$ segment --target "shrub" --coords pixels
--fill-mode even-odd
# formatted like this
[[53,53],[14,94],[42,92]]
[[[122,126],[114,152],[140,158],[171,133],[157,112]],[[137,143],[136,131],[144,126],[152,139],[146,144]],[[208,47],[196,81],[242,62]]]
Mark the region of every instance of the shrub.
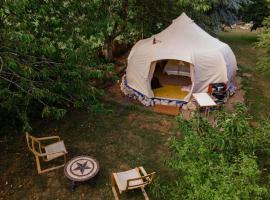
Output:
[[[264,20],[263,24],[264,26],[264,31],[260,34],[258,40],[259,40],[257,43],[257,47],[265,49],[264,50],[264,51],[260,57],[258,63],[257,62],[257,67],[260,71],[265,72],[270,72],[270,16],[269,16]],[[269,8],[270,10],[270,5]]]
[[[262,199],[267,198],[268,192],[266,188],[259,183],[261,172],[257,163],[257,157],[256,153],[258,150],[262,151],[269,146],[269,142],[262,143],[262,138],[269,141],[270,128],[268,124],[264,123],[254,129],[249,123],[250,118],[247,114],[246,108],[239,103],[236,107],[236,112],[232,114],[223,111],[217,114],[216,123],[213,125],[196,114],[190,121],[184,121],[180,116],[178,119],[180,130],[184,137],[183,139],[170,138],[170,147],[172,151],[172,157],[167,162],[169,167],[173,169],[176,174],[175,181],[168,185],[159,182],[154,186],[153,191],[158,198],[174,200],[183,199],[197,199],[204,200],[215,199],[219,200],[230,199]],[[262,134],[262,131],[267,131],[267,133]]]

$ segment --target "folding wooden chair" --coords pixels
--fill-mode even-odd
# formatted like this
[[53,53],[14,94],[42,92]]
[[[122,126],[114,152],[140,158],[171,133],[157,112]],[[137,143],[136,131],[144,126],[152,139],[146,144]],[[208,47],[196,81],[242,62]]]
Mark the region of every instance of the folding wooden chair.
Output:
[[[26,132],[26,137],[27,143],[29,150],[33,153],[35,157],[38,174],[44,173],[58,168],[63,167],[66,161],[66,156],[67,152],[64,143],[60,138],[59,136],[54,136],[44,137],[38,138],[33,136]],[[48,162],[56,159],[61,157],[65,158],[64,159],[64,163],[63,164],[52,167],[45,169],[41,169],[40,157],[41,158],[43,159],[43,161]],[[54,141],[52,140],[56,140],[56,142],[50,142],[50,144],[46,145],[47,141]]]
[[155,173],[155,172],[148,174],[146,172],[144,168],[142,167],[137,167],[135,168],[127,171],[115,173],[112,173],[111,179],[112,183],[112,189],[115,199],[115,200],[119,200],[118,193],[119,191],[120,195],[123,192],[139,188],[141,189],[144,196],[145,200],[149,200],[148,196],[144,188],[147,185],[151,183],[154,177]]

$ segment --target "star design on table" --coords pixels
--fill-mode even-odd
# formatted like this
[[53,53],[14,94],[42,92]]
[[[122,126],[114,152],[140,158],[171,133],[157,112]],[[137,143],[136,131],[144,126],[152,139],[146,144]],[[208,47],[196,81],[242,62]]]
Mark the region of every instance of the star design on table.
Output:
[[88,167],[87,164],[88,161],[84,162],[83,164],[79,163],[75,163],[77,164],[77,167],[73,170],[75,171],[80,170],[80,171],[83,176],[85,169],[90,169],[89,165]]

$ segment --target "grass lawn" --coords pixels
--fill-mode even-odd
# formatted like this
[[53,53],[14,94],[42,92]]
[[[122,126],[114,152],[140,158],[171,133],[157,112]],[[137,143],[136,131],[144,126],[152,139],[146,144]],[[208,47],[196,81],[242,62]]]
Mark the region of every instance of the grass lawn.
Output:
[[[60,135],[65,142],[68,152],[68,158],[83,154],[93,156],[99,161],[101,169],[99,175],[96,180],[80,186],[73,193],[69,189],[70,183],[64,175],[62,169],[58,170],[42,175],[37,175],[33,156],[28,152],[25,141],[24,135],[20,134],[10,133],[8,137],[0,136],[0,170],[1,174],[0,185],[0,200],[13,199],[42,199],[47,200],[78,199],[106,200],[113,199],[110,184],[110,173],[116,171],[129,169],[136,166],[143,165],[148,172],[156,171],[159,178],[165,181],[170,182],[173,178],[173,172],[168,170],[164,162],[169,157],[170,153],[167,147],[167,142],[170,136],[174,135],[178,136],[180,135],[177,129],[177,124],[174,117],[154,113],[140,106],[128,106],[116,103],[111,103],[107,106],[112,110],[107,114],[92,114],[75,111],[69,112],[63,121],[53,122],[44,121],[35,125],[34,134],[42,136],[49,135],[53,133]],[[250,33],[245,33],[232,32],[219,34],[220,39],[230,44],[237,57],[240,70],[239,74],[242,78],[242,82],[246,93],[246,101],[250,108],[250,112],[257,120],[265,117],[270,110],[270,92],[269,88],[270,84],[270,76],[263,74],[259,74],[255,68],[256,58],[259,52],[257,49],[253,48],[252,43],[256,41],[256,34]],[[124,195],[123,194],[121,199],[129,199],[131,200],[142,199],[142,192],[132,192]],[[154,199],[148,188],[148,195]]]
[[270,73],[261,73],[256,69],[256,65],[257,59],[261,52],[261,50],[255,47],[255,43],[257,40],[257,32],[251,32],[235,31],[233,32],[228,32],[222,33],[218,35],[221,40],[229,44],[234,52],[236,56],[239,68],[239,75],[242,79],[242,87],[245,91],[245,101],[249,108],[250,113],[254,118],[256,120],[260,120],[266,117],[270,112]]
[[[0,157],[1,162],[0,169],[1,173],[0,186],[0,199],[46,199],[50,200],[59,199],[84,199],[105,200],[113,199],[110,182],[110,173],[121,170],[126,170],[136,166],[143,165],[148,172],[157,171],[159,178],[169,181],[172,174],[165,166],[164,160],[170,155],[166,144],[169,137],[177,132],[174,117],[161,115],[131,106],[126,106],[115,104],[110,106],[111,112],[105,115],[74,112],[69,113],[64,120],[57,122],[43,122],[37,125],[35,130],[40,130],[44,136],[55,131],[65,141],[66,147],[69,153],[68,158],[83,154],[94,156],[100,163],[101,170],[96,180],[91,183],[81,185],[75,189],[75,193],[70,191],[70,183],[64,175],[62,169],[57,170],[43,175],[37,175],[32,155],[27,150],[24,136],[11,135],[8,140],[2,143],[0,147],[1,152]],[[140,191],[122,195],[122,199],[142,199],[142,193]],[[148,193],[151,198],[151,192]]]

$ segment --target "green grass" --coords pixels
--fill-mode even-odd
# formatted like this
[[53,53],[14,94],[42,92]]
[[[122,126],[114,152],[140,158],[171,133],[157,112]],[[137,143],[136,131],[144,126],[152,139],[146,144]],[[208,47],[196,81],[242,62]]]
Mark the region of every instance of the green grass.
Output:
[[255,32],[239,32],[234,31],[230,32],[220,32],[218,35],[218,36],[222,41],[226,42],[230,45],[234,45],[241,44],[239,45],[245,44],[249,45],[257,41],[257,33]]
[[239,70],[238,74],[242,80],[242,87],[245,92],[245,101],[249,108],[250,114],[254,117],[255,121],[261,120],[268,116],[270,112],[270,77],[270,73],[261,73],[256,67],[256,63],[260,54],[262,50],[255,47],[255,44],[257,40],[257,33],[245,32],[225,32],[218,35],[221,40],[229,44],[234,52],[236,56],[238,64]]
[[[0,187],[1,189],[0,198],[9,199],[87,199],[102,200],[113,199],[110,184],[110,173],[129,169],[133,167],[143,165],[148,172],[154,171],[158,172],[158,177],[169,182],[173,174],[166,166],[164,162],[169,156],[167,141],[170,136],[175,135],[177,126],[174,117],[156,114],[135,106],[125,106],[118,104],[112,104],[108,107],[113,111],[105,115],[103,114],[92,114],[74,111],[68,114],[64,120],[57,122],[42,122],[35,127],[35,135],[48,135],[55,133],[60,136],[65,142],[69,158],[79,155],[89,155],[94,157],[99,161],[101,169],[98,177],[92,183],[80,185],[73,193],[69,190],[70,182],[64,175],[62,169],[38,176],[36,171],[32,155],[28,152],[23,135],[14,135],[8,139],[0,149],[2,153],[0,157],[1,162],[0,171],[5,173],[1,174]],[[142,193],[137,191],[122,195],[122,199],[129,199],[131,200],[142,199]],[[148,190],[150,197],[152,193]]]

